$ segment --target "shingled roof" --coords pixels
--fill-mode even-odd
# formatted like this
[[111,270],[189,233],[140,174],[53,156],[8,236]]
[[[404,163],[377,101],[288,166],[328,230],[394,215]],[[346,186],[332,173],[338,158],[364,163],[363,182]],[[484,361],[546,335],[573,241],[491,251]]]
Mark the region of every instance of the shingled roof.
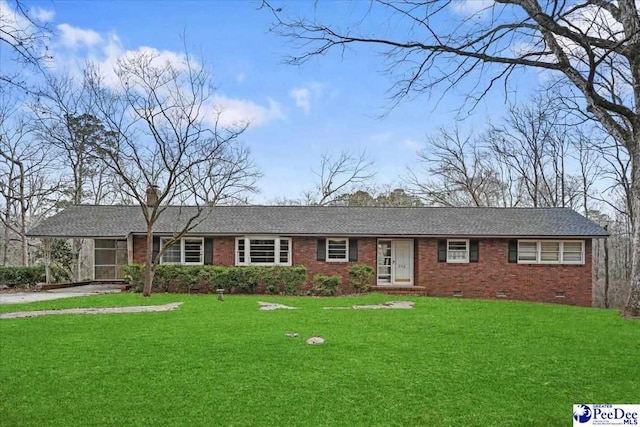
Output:
[[[198,225],[190,234],[205,235],[233,235],[256,234],[351,236],[419,236],[498,237],[604,237],[608,234],[599,226],[571,209],[565,208],[511,208],[387,207],[252,206],[225,206],[210,208],[203,212]],[[32,237],[122,237],[147,232],[140,206],[112,206],[78,205],[70,207],[47,219],[27,233]],[[183,223],[197,208],[191,207],[170,206],[164,211],[154,229],[157,234],[170,234],[181,228]]]

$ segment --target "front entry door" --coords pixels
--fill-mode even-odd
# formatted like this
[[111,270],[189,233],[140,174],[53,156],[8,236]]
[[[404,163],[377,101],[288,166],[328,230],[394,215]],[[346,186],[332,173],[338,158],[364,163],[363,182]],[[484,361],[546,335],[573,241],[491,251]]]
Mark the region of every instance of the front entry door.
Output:
[[399,285],[412,285],[412,242],[407,240],[398,240],[396,241],[392,241],[392,252],[394,255],[392,262],[393,269],[393,283]]
[[406,240],[378,240],[378,252],[377,281],[378,285],[385,285],[408,286],[413,285],[413,240]]

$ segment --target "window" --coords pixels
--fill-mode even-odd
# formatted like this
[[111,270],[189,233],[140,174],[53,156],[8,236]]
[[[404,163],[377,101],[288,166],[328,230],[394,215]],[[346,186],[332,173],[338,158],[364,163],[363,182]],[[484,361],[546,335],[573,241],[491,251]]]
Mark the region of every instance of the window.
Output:
[[203,239],[182,239],[184,257],[183,262],[185,264],[203,264]]
[[584,262],[583,259],[583,242],[579,241],[569,241],[563,242],[563,246],[562,257],[564,263],[576,263],[580,264]]
[[244,237],[236,238],[236,265],[291,265],[291,242],[289,238],[256,237]]
[[236,264],[245,264],[245,240],[246,239],[242,238],[236,240],[237,250],[237,257]]
[[469,240],[447,240],[447,257],[446,259],[448,263],[469,263]]
[[525,241],[518,241],[518,262],[537,262],[537,242]]
[[584,264],[584,241],[544,241],[518,241],[518,263],[532,263],[565,264]]
[[348,239],[344,238],[328,238],[326,241],[326,260],[330,262],[344,262],[348,261],[349,250],[348,249]]
[[276,239],[250,239],[249,248],[249,253],[250,263],[259,264],[271,264],[275,263],[276,243]]
[[556,263],[560,261],[560,242],[551,242],[541,241],[540,244],[540,262],[547,262]]
[[290,265],[290,259],[289,240],[287,239],[280,239],[280,264],[289,265]]
[[[161,264],[180,264],[203,265],[203,238],[182,238],[166,248],[161,258]],[[170,239],[166,238],[162,238],[160,243],[164,246]]]

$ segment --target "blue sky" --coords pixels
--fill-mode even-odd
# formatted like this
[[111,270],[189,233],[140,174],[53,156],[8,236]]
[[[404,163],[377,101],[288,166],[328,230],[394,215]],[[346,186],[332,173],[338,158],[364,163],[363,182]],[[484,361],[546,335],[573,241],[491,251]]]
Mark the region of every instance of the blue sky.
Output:
[[[168,55],[184,53],[183,34],[190,53],[200,58],[214,75],[223,109],[234,116],[247,118],[253,122],[241,140],[251,148],[254,160],[265,176],[259,182],[260,194],[252,197],[254,203],[268,203],[279,197],[292,198],[313,187],[314,177],[311,170],[317,166],[322,153],[337,154],[343,149],[356,153],[362,150],[369,152],[376,164],[378,184],[399,184],[407,167],[417,163],[416,153],[428,135],[443,127],[459,126],[463,129],[481,129],[488,121],[498,119],[506,105],[501,90],[493,91],[466,120],[457,123],[455,111],[462,105],[461,91],[451,93],[436,105],[440,94],[408,100],[389,111],[389,89],[392,82],[383,72],[384,64],[380,54],[370,48],[347,52],[343,58],[337,51],[299,66],[283,64],[285,56],[296,52],[290,42],[269,32],[274,17],[267,11],[258,9],[258,1],[113,1],[29,0],[24,3],[54,30],[53,50],[57,63],[73,68],[88,59],[101,61],[106,67],[127,51],[150,46]],[[324,7],[326,17],[333,22],[343,23],[358,17],[359,8],[367,3],[329,2]],[[280,2],[272,2],[289,12],[310,13],[314,5],[310,2]],[[374,26],[386,22],[384,16],[372,16]],[[386,28],[389,34],[402,30],[391,23]],[[473,0],[459,3],[474,5]]]

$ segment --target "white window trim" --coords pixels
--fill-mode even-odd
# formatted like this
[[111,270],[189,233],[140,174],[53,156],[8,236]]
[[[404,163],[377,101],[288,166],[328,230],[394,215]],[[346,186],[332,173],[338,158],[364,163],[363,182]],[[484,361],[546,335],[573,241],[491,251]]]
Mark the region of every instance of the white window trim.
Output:
[[[469,263],[469,259],[470,243],[469,239],[447,239],[447,248],[446,246],[447,254],[447,258],[446,262],[449,263]],[[450,260],[449,257],[449,243],[451,242],[465,242],[466,248],[466,259],[464,260]]]
[[[172,262],[164,262],[164,256],[166,252],[161,256],[160,261],[160,265],[204,265],[204,237],[188,237],[179,238],[175,243],[180,243],[180,263]],[[185,262],[185,240],[200,241],[201,245],[200,262]],[[161,237],[160,240],[161,249],[165,244],[165,242],[171,240],[171,238]]]
[[[517,264],[553,264],[557,265],[561,264],[568,265],[585,265],[585,240],[537,240],[523,239],[518,241],[518,257]],[[541,261],[541,252],[542,242],[549,243],[559,243],[559,257],[558,261]],[[564,245],[566,243],[580,243],[581,247],[581,261],[564,261]],[[520,242],[525,242],[536,243],[536,261],[520,260]]]
[[[236,237],[234,249],[235,249],[235,266],[242,266],[254,265],[259,266],[273,266],[277,265],[286,266],[291,266],[292,262],[292,239],[289,237],[271,236],[251,235],[246,235],[248,236]],[[251,262],[250,251],[250,240],[274,240],[274,258],[275,262],[271,263],[261,263]],[[281,247],[280,242],[284,240],[288,241],[287,262],[285,263],[280,262],[280,249]],[[238,243],[240,240],[244,240],[245,250],[244,256],[245,260],[241,263],[239,260],[239,254]]]
[[[349,239],[342,237],[326,237],[325,258],[325,262],[336,262],[340,263],[349,262]],[[329,259],[329,240],[336,241],[345,241],[345,258],[337,258]]]

